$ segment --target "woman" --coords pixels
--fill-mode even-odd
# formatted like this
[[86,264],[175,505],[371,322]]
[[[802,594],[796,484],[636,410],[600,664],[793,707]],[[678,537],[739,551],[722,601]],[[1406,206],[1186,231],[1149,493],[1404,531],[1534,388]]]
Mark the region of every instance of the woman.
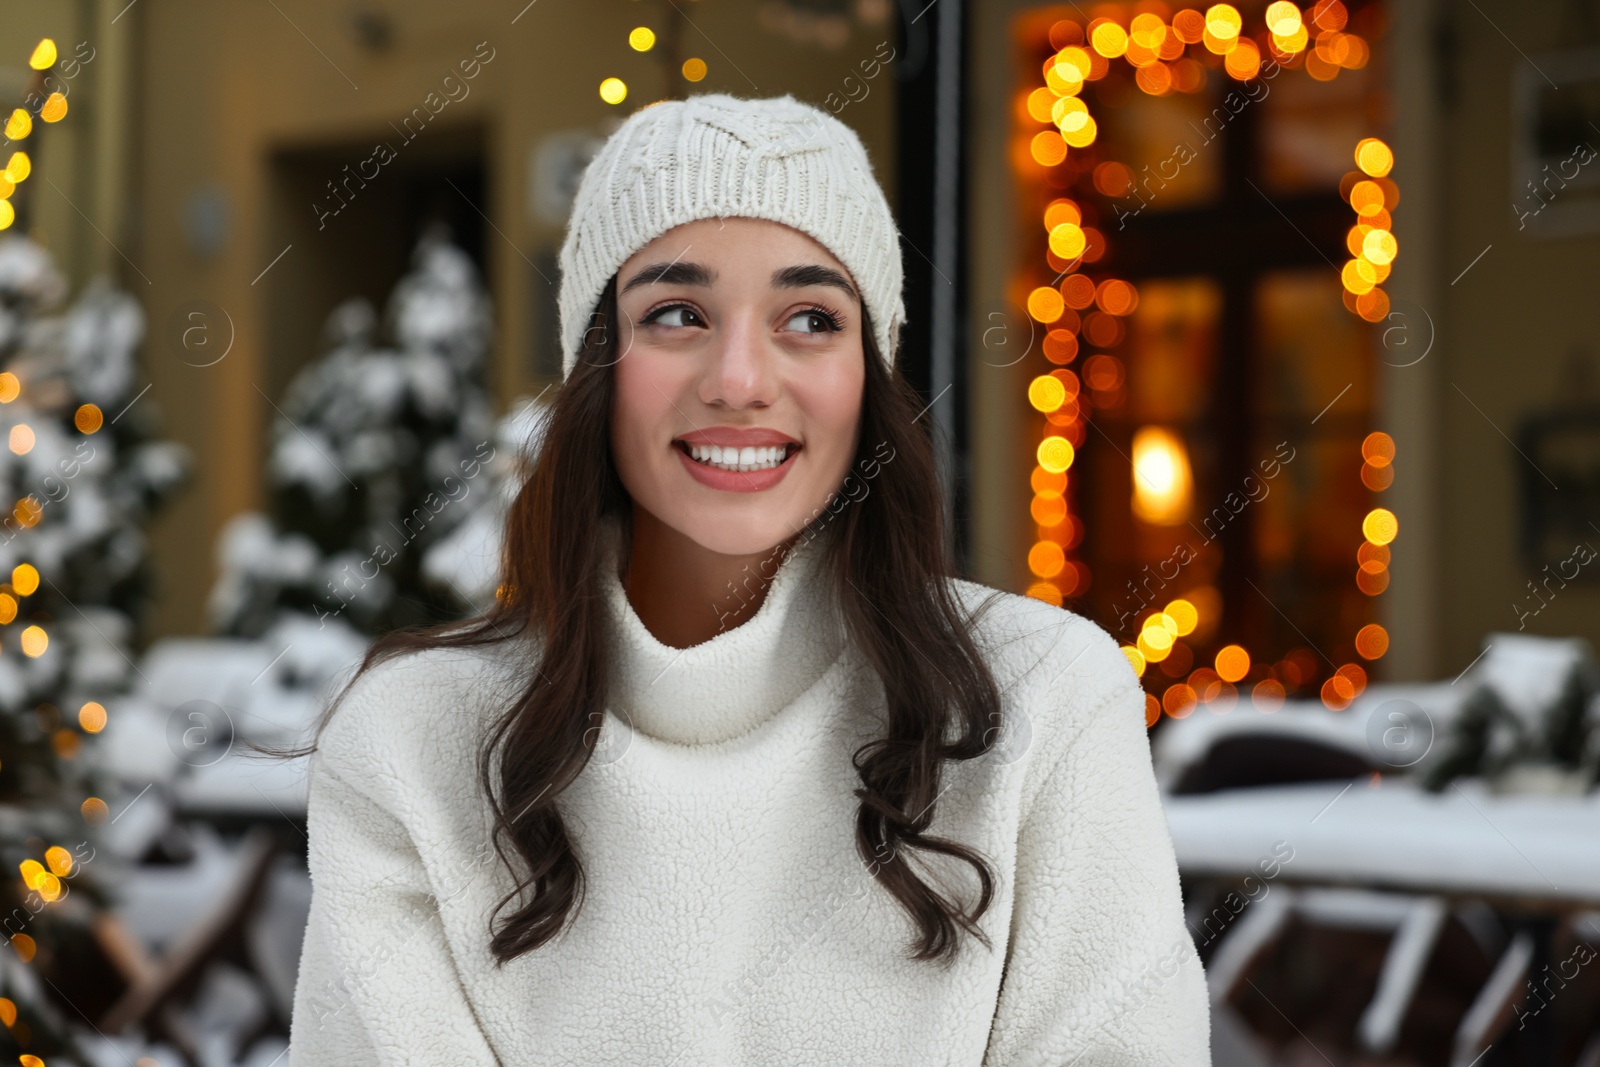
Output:
[[1088,620],[1040,602],[953,579],[923,403],[892,366],[903,311],[897,229],[858,138],[834,118],[794,100],[704,95],[639,110],[607,141],[582,178],[562,253],[560,302],[566,373],[540,451],[509,514],[498,603],[476,620],[381,639],[324,723],[311,765],[309,827],[313,897],[291,1028],[294,1064],[953,1064],[1209,1064],[1207,999],[1200,962],[1183,922],[1175,864],[1150,765],[1141,686],[1114,641]]

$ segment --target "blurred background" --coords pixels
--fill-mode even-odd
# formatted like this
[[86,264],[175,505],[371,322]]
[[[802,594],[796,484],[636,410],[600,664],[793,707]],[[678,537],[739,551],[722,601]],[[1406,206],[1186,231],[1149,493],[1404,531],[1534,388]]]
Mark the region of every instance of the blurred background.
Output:
[[1116,636],[1145,685],[1153,754],[1212,1000],[1216,1064],[1600,1065],[1600,611],[1600,1],[1331,0],[1207,5],[942,0],[248,0],[34,0],[0,23],[0,486],[0,862],[7,948],[0,951],[0,1059],[28,1064],[230,1065],[283,1063],[306,906],[304,763],[260,759],[249,746],[302,740],[327,696],[377,633],[472,613],[494,597],[500,521],[559,374],[555,259],[579,176],[598,145],[633,110],[698,92],[794,96],[836,115],[862,137],[900,224],[909,316],[900,362],[928,400],[963,574],[1085,614]]

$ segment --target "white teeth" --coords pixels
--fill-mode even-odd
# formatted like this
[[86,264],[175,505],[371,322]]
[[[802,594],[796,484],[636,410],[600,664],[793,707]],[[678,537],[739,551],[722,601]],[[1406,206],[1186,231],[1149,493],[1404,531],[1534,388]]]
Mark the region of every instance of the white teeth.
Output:
[[779,466],[787,456],[787,446],[747,447],[740,449],[710,445],[691,444],[687,446],[692,458],[701,463],[726,470],[741,471],[768,469]]

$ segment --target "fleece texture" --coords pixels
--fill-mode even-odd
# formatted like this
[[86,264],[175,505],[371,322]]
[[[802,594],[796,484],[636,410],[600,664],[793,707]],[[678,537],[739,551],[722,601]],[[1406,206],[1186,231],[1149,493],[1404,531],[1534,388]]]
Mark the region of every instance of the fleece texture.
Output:
[[[872,877],[855,846],[854,751],[883,730],[883,687],[850,642],[818,564],[820,542],[799,544],[780,564],[765,598],[748,620],[683,651],[659,644],[633,612],[613,566],[605,574],[613,678],[594,759],[557,801],[585,870],[587,899],[557,939],[498,968],[488,948],[490,911],[514,883],[493,851],[475,763],[480,733],[535,666],[532,639],[512,639],[483,650],[414,652],[359,678],[324,733],[310,768],[309,858],[314,890],[295,994],[290,1062],[296,1067],[383,1065],[883,1065],[975,1067],[1208,1067],[1209,1021],[1204,973],[1183,919],[1176,865],[1151,766],[1142,689],[1108,633],[1076,613],[951,578],[1002,692],[1004,724],[986,757],[948,764],[930,831],[978,848],[998,875],[997,899],[981,921],[993,950],[966,936],[953,967],[907,960],[911,920]],[[970,901],[977,885],[968,865],[917,859],[922,869]]]
[[880,356],[892,366],[905,311],[899,232],[863,144],[851,128],[827,112],[790,96],[752,99],[711,92],[652,104],[632,113],[604,143],[581,177],[558,260],[561,276],[558,297],[565,377],[574,369],[606,283],[635,252],[677,226],[700,219],[736,216],[780,222],[810,236],[834,254],[852,275],[871,319]]

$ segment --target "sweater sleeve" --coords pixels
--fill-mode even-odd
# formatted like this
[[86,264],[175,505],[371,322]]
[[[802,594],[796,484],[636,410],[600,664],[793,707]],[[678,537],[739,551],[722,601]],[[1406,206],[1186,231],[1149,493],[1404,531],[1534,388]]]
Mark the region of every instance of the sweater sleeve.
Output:
[[1201,962],[1185,925],[1174,851],[1156,787],[1145,723],[1143,693],[1113,642],[1107,641],[1117,659],[1107,667],[1129,675],[1081,721],[1070,724],[1065,750],[1039,771],[1046,776],[1020,826],[1010,945],[983,1067],[1064,1067],[1209,1067],[1209,1001]]
[[333,772],[319,751],[311,760],[308,820],[312,900],[295,990],[291,1027],[291,1067],[386,1067],[415,1064],[497,1065],[498,1061],[481,1030],[458,977],[422,860],[404,826],[391,812]]

